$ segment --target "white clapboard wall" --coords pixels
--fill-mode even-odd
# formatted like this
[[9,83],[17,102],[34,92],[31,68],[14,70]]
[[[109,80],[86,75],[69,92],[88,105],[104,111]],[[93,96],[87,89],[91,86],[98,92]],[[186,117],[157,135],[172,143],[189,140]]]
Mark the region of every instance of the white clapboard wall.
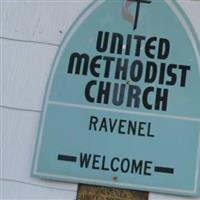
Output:
[[[59,199],[76,200],[77,185],[73,184],[41,180],[30,177],[34,147],[45,88],[51,66],[59,45],[63,37],[80,12],[87,7],[92,0],[40,0],[29,1],[23,0],[1,0],[1,8],[0,12],[1,28],[0,38],[1,54],[0,60],[1,82],[0,94],[1,100],[0,105],[1,121],[0,125],[1,129],[0,147],[1,155],[0,166],[1,170],[0,177],[0,195],[1,199]],[[193,25],[198,35],[200,35],[200,0],[179,0],[180,4],[191,19]],[[150,194],[150,200],[188,200],[189,198],[178,197],[154,194]]]

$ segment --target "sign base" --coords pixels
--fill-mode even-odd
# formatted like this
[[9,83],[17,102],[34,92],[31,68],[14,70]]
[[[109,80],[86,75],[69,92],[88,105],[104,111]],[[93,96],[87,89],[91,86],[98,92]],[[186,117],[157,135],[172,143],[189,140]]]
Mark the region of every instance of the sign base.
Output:
[[79,184],[78,186],[77,199],[75,200],[100,200],[98,199],[105,200],[144,200],[148,200],[149,194],[148,192],[144,192],[128,190],[114,188],[102,187],[98,186],[94,186]]

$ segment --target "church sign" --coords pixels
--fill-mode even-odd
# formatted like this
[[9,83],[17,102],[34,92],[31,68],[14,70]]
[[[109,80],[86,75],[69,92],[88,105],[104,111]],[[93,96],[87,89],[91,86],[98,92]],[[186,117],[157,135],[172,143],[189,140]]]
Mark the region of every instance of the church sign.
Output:
[[200,61],[199,44],[189,20],[179,6],[174,0],[125,0],[109,1],[94,1],[79,17],[66,35],[56,56],[49,79],[43,106],[33,167],[33,175],[42,178],[56,180],[116,187],[166,193],[195,196],[200,193],[199,181],[200,137]]

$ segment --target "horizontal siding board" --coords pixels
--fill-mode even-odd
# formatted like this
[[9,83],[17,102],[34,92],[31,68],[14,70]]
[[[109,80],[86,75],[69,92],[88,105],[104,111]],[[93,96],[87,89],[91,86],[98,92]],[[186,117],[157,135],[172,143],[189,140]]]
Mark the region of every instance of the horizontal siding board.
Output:
[[200,198],[185,197],[179,196],[167,195],[159,194],[155,194],[151,193],[149,197],[149,200],[200,200]]
[[89,4],[91,0],[62,1],[61,1],[23,1],[3,1],[2,18],[3,26],[2,37],[6,37],[24,40],[36,41],[49,43],[60,44],[63,36],[78,16]]
[[63,200],[75,200],[76,198],[76,192],[60,190],[46,188],[20,183],[9,181],[1,180],[0,182],[2,191],[1,192],[1,196],[0,196],[2,200],[9,199],[32,199],[37,200],[35,199],[42,200],[56,199]]
[[22,43],[13,41],[5,40],[0,40],[3,48],[2,57],[2,81],[3,87],[1,91],[2,100],[1,104],[4,106],[16,107],[20,108],[41,110],[42,103],[45,91],[45,88],[49,74],[56,52],[58,48],[53,46],[44,45],[31,43]]

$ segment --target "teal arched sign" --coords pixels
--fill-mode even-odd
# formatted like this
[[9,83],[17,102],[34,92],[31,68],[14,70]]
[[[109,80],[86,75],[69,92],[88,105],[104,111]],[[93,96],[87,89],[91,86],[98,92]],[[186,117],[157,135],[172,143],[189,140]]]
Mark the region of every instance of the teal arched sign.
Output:
[[114,1],[107,1],[94,1],[79,17],[66,35],[56,56],[48,82],[43,107],[33,168],[33,175],[43,178],[81,183],[111,186],[123,188],[187,195],[199,195],[200,121],[200,63],[199,42],[195,36],[193,29],[184,13],[174,1],[141,0],[143,1],[122,0]]

